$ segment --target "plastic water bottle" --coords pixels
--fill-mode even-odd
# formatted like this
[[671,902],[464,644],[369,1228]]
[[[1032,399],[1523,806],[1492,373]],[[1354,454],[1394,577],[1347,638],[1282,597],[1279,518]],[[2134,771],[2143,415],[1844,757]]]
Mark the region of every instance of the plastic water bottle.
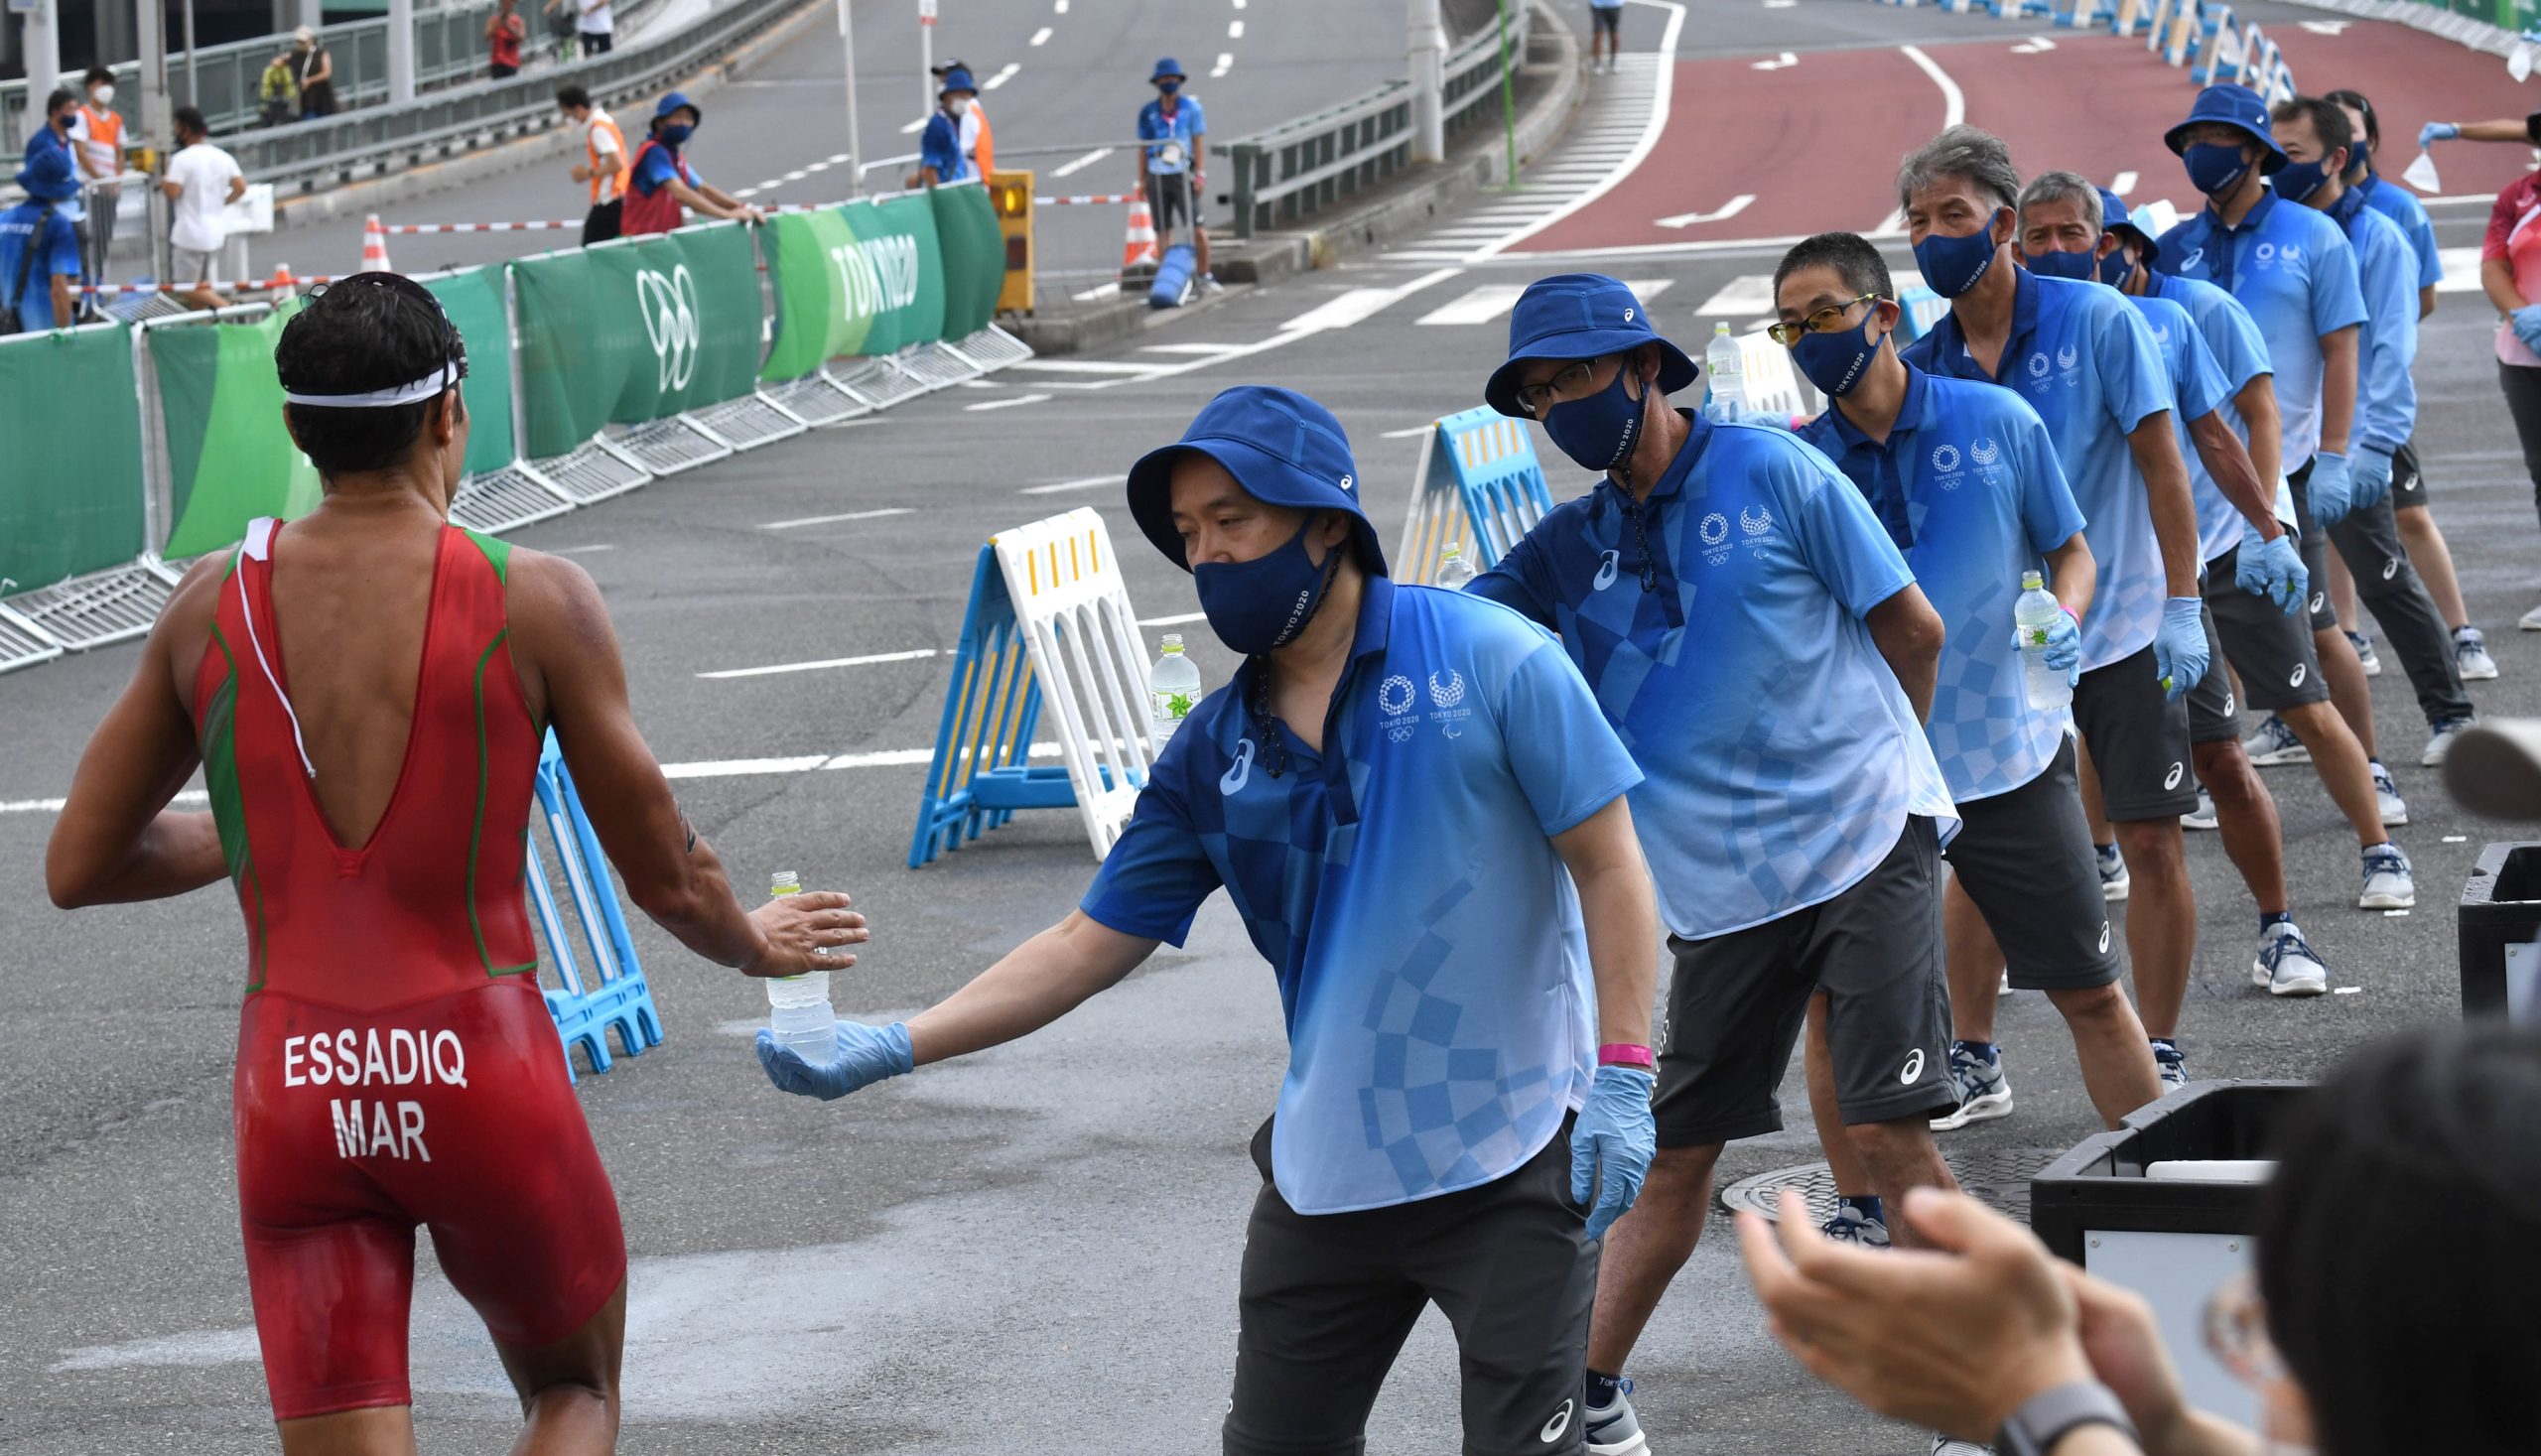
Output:
[[1432,585],[1446,590],[1463,591],[1476,577],[1476,572],[1462,554],[1460,543],[1450,542],[1443,547],[1440,561]]
[[1152,748],[1159,754],[1202,697],[1202,678],[1196,666],[1186,654],[1180,634],[1165,634],[1161,639],[1161,653],[1150,673],[1150,735]]
[[2022,592],[2015,604],[2015,621],[2022,657],[2026,698],[2032,710],[2045,712],[2062,711],[2072,703],[2073,691],[2066,669],[2049,666],[2046,660],[2046,645],[2051,628],[2064,612],[2054,596],[2046,590],[2042,572],[2029,570],[2022,575]]
[[1748,408],[1747,395],[1744,385],[1743,354],[1727,321],[1715,322],[1714,334],[1707,348],[1705,366],[1709,381],[1709,405],[1714,413],[1727,412],[1733,415]]
[[[830,972],[818,971],[790,977],[768,978],[764,983],[770,1006],[770,1028],[777,1040],[815,1066],[828,1065],[835,1050],[835,1014],[829,998]],[[774,899],[803,892],[796,870],[781,870],[772,875],[770,895]]]

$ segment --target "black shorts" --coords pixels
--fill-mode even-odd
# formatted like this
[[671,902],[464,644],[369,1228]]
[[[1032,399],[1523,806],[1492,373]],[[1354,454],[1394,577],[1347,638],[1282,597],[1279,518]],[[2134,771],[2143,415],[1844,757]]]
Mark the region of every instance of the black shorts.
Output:
[[1167,232],[1187,219],[1195,231],[1204,230],[1205,225],[1200,218],[1190,175],[1187,171],[1173,174],[1149,173],[1146,183],[1146,196],[1153,223],[1159,233]]
[[2133,655],[2082,674],[2073,692],[2073,720],[2100,779],[2104,809],[2111,822],[2130,822],[2174,818],[2196,807],[2197,788],[2188,765],[2191,757],[2188,709],[2185,701],[2169,699],[2161,687],[2153,648],[2148,645]]
[[2240,738],[2238,715],[2232,687],[2232,672],[2218,632],[2216,615],[2210,605],[2201,604],[2201,614],[2208,655],[2207,672],[2187,696],[2191,745]]
[[1253,1158],[1264,1179],[1248,1228],[1241,1269],[1239,1346],[1232,1398],[1221,1434],[1227,1456],[1358,1456],[1369,1411],[1403,1344],[1426,1304],[1436,1302],[1456,1333],[1462,1375],[1463,1452],[1496,1456],[1580,1456],[1584,1449],[1581,1399],[1588,1324],[1600,1251],[1585,1238],[1586,1208],[1571,1200],[1568,1120],[1531,1160],[1491,1183],[1414,1202],[1356,1212],[1311,1216],[1296,1214],[1271,1182],[1270,1122],[1253,1138]]
[[496,80],[504,79],[518,74],[520,67],[516,66],[510,66],[499,63],[489,63],[489,68],[490,78]]
[[2328,532],[2319,526],[2309,509],[2308,483],[2314,463],[2308,462],[2287,477],[2296,511],[2300,555],[2310,577],[2309,619],[2314,632],[2337,630],[2339,625],[2335,610],[2329,603]]
[[[2241,590],[2232,582],[2238,556],[2236,547],[2207,565],[2206,596],[2209,621],[2222,646],[2216,663],[2228,657],[2231,670],[2239,676],[2243,700],[2252,709],[2273,712],[2327,700],[2331,692],[2319,666],[2311,622],[2306,611],[2285,612],[2269,599]],[[2198,695],[2192,695],[2192,741],[2210,741],[2217,737],[2200,727],[2202,710]]]
[[1956,805],[1962,827],[1943,853],[1957,880],[1980,911],[2004,955],[2011,986],[2021,990],[2083,990],[2114,983],[2122,973],[2077,784],[2075,747],[2068,736],[2048,768],[2025,785],[2001,794]]
[[2393,462],[2391,502],[2396,509],[2425,508],[2429,503],[2420,462],[2413,441],[2404,444],[2394,453]]
[[1849,1125],[1920,1119],[1953,1106],[1942,1054],[1950,1026],[1940,942],[1938,834],[1933,819],[1911,816],[1890,855],[1864,878],[1832,898],[1757,925],[1696,941],[1670,937],[1673,960],[1654,1102],[1660,1147],[1701,1146],[1776,1131],[1783,1126],[1778,1091],[1812,995],[1822,990],[1830,998],[1826,1028],[1843,1122]]
[[613,48],[613,33],[578,32],[582,55],[587,58],[610,53]]
[[607,202],[596,204],[588,212],[582,235],[582,243],[586,246],[619,237],[621,233],[622,199],[614,199]]
[[1619,29],[1623,6],[1601,7],[1592,5],[1590,12],[1595,32],[1601,32],[1619,41]]

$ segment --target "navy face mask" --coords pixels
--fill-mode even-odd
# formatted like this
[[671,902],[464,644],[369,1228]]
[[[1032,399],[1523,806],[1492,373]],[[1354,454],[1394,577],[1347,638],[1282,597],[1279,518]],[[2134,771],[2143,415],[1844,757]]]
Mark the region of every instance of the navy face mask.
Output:
[[2279,196],[2289,201],[2301,203],[2317,193],[2328,181],[2330,174],[2322,161],[2292,163],[2280,170],[2270,181],[2270,185]]
[[2350,145],[2347,166],[2348,172],[2360,168],[2370,171],[2371,163],[2371,146],[2365,139],[2358,137]]
[[1912,248],[1927,284],[1942,298],[1956,298],[1975,286],[1990,267],[1997,249],[1992,234],[1992,216],[1985,225],[1969,235],[1957,238],[1931,232]]
[[2240,145],[2202,143],[2188,146],[2181,155],[2190,179],[2200,193],[2210,198],[2229,192],[2244,178],[2252,164],[2245,159]]
[[1634,368],[1629,356],[1621,359],[1614,377],[1605,390],[1546,408],[1541,424],[1558,449],[1581,467],[1600,472],[1608,471],[1629,459],[1641,429],[1645,400],[1632,399],[1625,391],[1625,380]]
[[2097,280],[2114,287],[2122,287],[2134,268],[2126,256],[2126,247],[2122,244],[2114,249],[2098,261]]
[[693,126],[687,124],[673,123],[662,126],[657,133],[658,139],[667,147],[676,149],[683,146],[693,136]]
[[2033,274],[2082,281],[2092,280],[2097,270],[2097,261],[2091,252],[2053,251],[2041,254],[2023,252],[2024,263]]
[[[1320,567],[1309,557],[1304,538],[1317,517],[1310,514],[1293,538],[1261,558],[1239,563],[1203,563],[1193,566],[1194,586],[1210,627],[1229,648],[1249,656],[1268,653],[1292,641],[1312,618],[1320,603],[1336,563],[1330,556]],[[1334,554],[1346,548],[1346,543],[1333,547]]]
[[1878,314],[1875,305],[1858,330],[1804,333],[1792,348],[1795,364],[1817,389],[1831,399],[1845,396],[1858,384],[1878,350],[1881,338],[1871,328]]

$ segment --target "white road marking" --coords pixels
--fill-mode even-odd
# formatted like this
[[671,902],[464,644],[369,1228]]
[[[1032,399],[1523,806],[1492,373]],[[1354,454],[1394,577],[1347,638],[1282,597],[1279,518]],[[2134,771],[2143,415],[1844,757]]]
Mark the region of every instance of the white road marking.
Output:
[[1656,220],[1656,225],[1674,229],[1726,220],[1740,213],[1755,200],[1754,195],[1736,195],[1720,207],[1709,211],[1691,211]]
[[2363,988],[2358,987],[2347,986],[2333,988],[2333,993],[2341,995],[2362,993]]
[[1236,20],[1229,23],[1228,35],[1230,40],[1239,40],[1243,38],[1245,30],[1245,23],[1241,20]]
[[1122,291],[1119,283],[1115,281],[1099,285],[1094,288],[1072,294],[1072,299],[1077,302],[1099,302],[1118,297]]
[[2351,22],[2341,21],[2316,21],[2306,20],[2299,23],[2302,28],[2309,32],[2326,36],[2340,36]]
[[589,545],[561,549],[551,552],[552,555],[572,555],[591,554],[615,550],[614,544],[593,544]]
[[1944,128],[1961,124],[1965,117],[1965,102],[1963,93],[1957,83],[1919,47],[1909,45],[1901,47],[1901,53],[1933,78],[1942,92],[1945,107]]
[[1185,342],[1181,343],[1151,344],[1138,346],[1140,352],[1192,355],[1216,355],[1228,352],[1241,345],[1210,342]]
[[2133,171],[2121,171],[2111,183],[2110,191],[2122,198],[2131,195],[2139,180],[2138,174]]
[[778,530],[879,518],[911,513],[914,508],[892,507],[764,523],[759,529]]
[[910,123],[899,128],[900,135],[911,135],[923,130],[929,118],[923,116]]
[[1585,208],[1612,190],[1653,152],[1669,118],[1677,44],[1685,18],[1685,6],[1676,0],[1635,0],[1639,3],[1667,9],[1671,14],[1657,51],[1651,80],[1651,111],[1636,142],[1606,177],[1532,224],[1474,252],[1476,260],[1498,255]]
[[986,401],[964,407],[966,412],[986,412],[1048,401],[1050,394],[1028,393],[1020,395]]
[[1036,358],[1018,361],[1007,368],[1043,372],[1107,374],[1131,374],[1146,372],[1149,366],[1131,362],[1070,359],[1065,358]]
[[1105,147],[1096,149],[1052,170],[1050,175],[1054,179],[1065,178],[1111,155],[1115,149]]
[[809,175],[808,170],[798,169],[783,174],[783,181],[790,182],[801,181]]
[[727,680],[785,674],[834,668],[931,659],[940,655],[940,650],[930,648],[849,657],[779,664],[739,669],[696,673],[698,679]]
[[1054,7],[1054,13],[1062,15],[1069,13],[1070,0],[1055,0]]
[[1019,63],[1009,63],[983,83],[983,89],[996,90],[1021,70]]
[[1212,78],[1223,77],[1231,71],[1234,62],[1233,53],[1220,53],[1210,73]]
[[1126,479],[1123,475],[1115,474],[1095,477],[1086,477],[1053,483],[1021,488],[1020,493],[1032,496],[1057,494],[1108,486],[1123,485]]
[[1487,284],[1475,288],[1458,298],[1413,321],[1420,326],[1455,326],[1488,324],[1509,311],[1525,291],[1525,285],[1505,284]]
[[1698,317],[1719,318],[1746,318],[1775,313],[1770,275],[1754,274],[1735,277],[1706,300],[1695,312]]
[[1416,437],[1429,433],[1434,427],[1434,422],[1406,429],[1381,433],[1381,439],[1400,439]]
[[1763,71],[1771,71],[1796,66],[1800,60],[1794,52],[1784,51],[1775,59],[1751,63],[1751,68]]
[[1036,48],[1045,45],[1054,33],[1053,27],[1044,26],[1036,31],[1027,44]]
[[1137,625],[1150,627],[1188,624],[1205,620],[1206,616],[1205,612],[1191,612],[1139,620]]
[[2023,43],[2010,48],[2011,54],[2022,55],[2042,54],[2056,50],[2056,43],[2051,39],[2040,36],[2031,36]]
[[2480,277],[2480,249],[2476,247],[2439,248],[2438,258],[2445,274],[2435,287],[2438,293],[2479,292],[2482,288]]

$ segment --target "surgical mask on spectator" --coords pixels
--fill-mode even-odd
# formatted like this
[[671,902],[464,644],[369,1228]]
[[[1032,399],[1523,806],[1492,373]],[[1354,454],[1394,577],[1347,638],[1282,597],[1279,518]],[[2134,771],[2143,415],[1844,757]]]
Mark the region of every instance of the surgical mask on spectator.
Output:
[[1548,406],[1540,423],[1557,448],[1583,468],[1603,472],[1628,460],[1639,435],[1646,400],[1634,400],[1625,390],[1626,377],[1633,372],[1633,361],[1626,355],[1607,388],[1585,397]]
[[110,83],[100,83],[91,90],[91,99],[96,106],[103,107],[111,104],[115,93],[115,87]]
[[2200,143],[2186,148],[2182,155],[2190,180],[2200,193],[2210,198],[2229,192],[2246,176],[2252,164],[2244,158],[2242,145]]
[[1880,346],[1880,336],[1872,330],[1878,316],[1875,304],[1859,329],[1804,333],[1791,349],[1798,369],[1821,392],[1830,398],[1844,397],[1859,383]]
[[2331,174],[2322,161],[2291,163],[2276,174],[2269,183],[2279,196],[2293,202],[2304,202],[2325,185]]
[[693,125],[674,123],[662,126],[657,133],[658,138],[664,145],[674,148],[682,147],[693,136]]
[[1158,90],[1165,96],[1169,97],[1177,94],[1181,84],[1179,80],[1168,79],[1156,83]]
[[1943,298],[1955,298],[1972,289],[1990,267],[1996,251],[1990,216],[1986,224],[1962,238],[1930,233],[1912,249],[1928,285]]
[[1304,538],[1317,519],[1311,514],[1288,542],[1260,558],[1240,563],[1200,563],[1193,567],[1194,586],[1210,627],[1228,648],[1249,656],[1267,653],[1291,642],[1312,618],[1320,604],[1330,576],[1331,560],[1319,566],[1310,558]]
[[2040,254],[2023,252],[2024,263],[2033,274],[2082,281],[2090,280],[2094,276],[2096,261],[2090,252],[2068,252],[2059,250]]
[[945,99],[949,114],[957,117],[965,114],[971,106],[971,98],[963,96],[952,96]]

